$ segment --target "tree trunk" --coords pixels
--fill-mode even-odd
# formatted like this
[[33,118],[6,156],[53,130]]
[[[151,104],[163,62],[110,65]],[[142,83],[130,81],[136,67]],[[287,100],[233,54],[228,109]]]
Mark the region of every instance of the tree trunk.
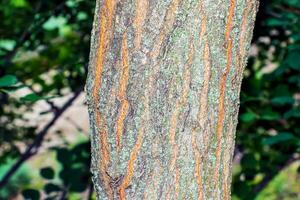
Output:
[[92,37],[89,71],[86,87],[91,127],[92,157],[92,170],[94,184],[98,199],[130,199],[134,200],[143,199],[230,199],[231,171],[233,149],[239,102],[240,85],[250,43],[258,4],[256,0],[97,0]]

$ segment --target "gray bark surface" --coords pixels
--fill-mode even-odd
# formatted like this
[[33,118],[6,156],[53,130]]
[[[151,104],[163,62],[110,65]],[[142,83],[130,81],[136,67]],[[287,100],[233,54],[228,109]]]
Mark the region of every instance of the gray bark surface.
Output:
[[208,199],[225,200],[230,199],[231,171],[233,149],[239,104],[239,95],[242,78],[252,34],[258,2],[254,0],[97,0],[92,37],[89,70],[86,87],[91,127],[92,157],[92,171],[94,185],[98,199],[152,199]]

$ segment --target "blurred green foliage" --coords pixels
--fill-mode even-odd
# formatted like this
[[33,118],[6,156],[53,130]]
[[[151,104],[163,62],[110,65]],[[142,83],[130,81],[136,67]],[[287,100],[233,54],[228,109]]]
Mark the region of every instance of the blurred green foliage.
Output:
[[[15,113],[14,111],[21,108],[29,110],[32,104],[41,99],[48,99],[52,97],[64,96],[63,90],[74,91],[85,83],[85,67],[88,62],[90,33],[91,31],[94,5],[94,1],[72,0],[63,1],[59,0],[54,0],[50,1],[44,0],[35,1],[31,0],[2,0],[0,7],[0,18],[6,20],[0,20],[0,91],[1,89],[0,100],[1,104],[0,111],[1,116],[6,116],[1,120],[0,129],[0,146],[6,145],[7,147],[1,151],[2,159],[4,155],[15,156],[19,155],[18,149],[13,145],[15,141],[29,142],[33,139],[35,127],[27,128],[15,126],[7,126],[12,122],[23,117],[21,113]],[[7,93],[11,92],[21,87],[27,87],[33,92],[21,98],[21,101],[11,98]],[[12,109],[4,109],[8,107]]]
[[[6,185],[5,189],[0,190],[0,199],[2,200],[7,199],[13,195],[18,193],[20,188],[20,185],[25,186],[29,184],[30,182],[30,175],[29,170],[27,165],[23,165],[14,175],[11,179],[9,183]],[[14,162],[14,160],[9,159],[5,161],[5,165],[4,162],[1,162],[0,169],[0,177],[2,177],[5,172],[11,167]]]
[[[282,170],[299,157],[300,149],[300,103],[300,0],[277,0],[271,1],[261,0],[259,13],[254,34],[252,55],[249,60],[242,88],[240,113],[234,162],[238,164],[234,169],[233,186],[233,193],[234,199],[261,199],[270,191],[274,191],[273,199],[300,199],[300,190],[293,191],[292,197],[287,188],[281,192],[275,191],[287,175],[280,175],[280,182],[275,177]],[[36,136],[36,127],[19,125],[14,121],[25,118],[19,110],[30,111],[35,103],[41,100],[51,102],[52,98],[66,95],[71,91],[75,91],[85,83],[86,67],[88,62],[90,34],[92,26],[93,14],[95,2],[82,0],[2,0],[0,7],[0,31],[0,147],[0,179],[7,170],[20,156],[19,143],[26,145],[31,144]],[[24,165],[12,178],[6,186],[0,193],[0,199],[7,199],[21,193],[25,199],[81,199],[79,194],[90,189],[91,182],[89,171],[89,141],[83,141],[75,144],[67,144],[48,149],[48,151],[54,153],[58,165],[50,165],[35,170],[39,170],[39,178],[43,180],[40,186],[35,187],[30,184],[30,170]],[[20,88],[28,88],[31,92],[18,99],[9,95]],[[265,191],[264,183],[272,181]],[[293,176],[300,176],[293,172]],[[298,163],[294,168],[300,167]]]
[[[240,112],[236,146],[237,153],[242,154],[241,162],[241,167],[235,175],[233,182],[233,194],[241,199],[254,199],[264,187],[263,182],[275,176],[293,160],[299,158],[300,148],[300,128],[299,124],[300,112],[300,24],[300,0],[275,0],[273,1],[261,1],[260,10],[258,16],[254,34],[253,45],[257,51],[255,55],[250,57],[242,87]],[[293,199],[300,199],[300,189],[297,194]],[[286,199],[283,194],[276,199]]]
[[[0,41],[0,100],[1,104],[0,111],[1,118],[0,123],[0,160],[1,166],[7,166],[0,168],[0,179],[13,163],[21,157],[19,143],[26,145],[31,144],[37,135],[36,127],[17,125],[16,120],[22,120],[26,122],[23,113],[30,111],[35,103],[41,100],[47,100],[51,102],[52,97],[61,97],[83,86],[85,82],[86,68],[88,62],[90,34],[92,27],[93,14],[95,1],[73,0],[41,0],[37,1],[31,0],[2,0],[0,7]],[[33,171],[40,171],[40,175],[37,179],[46,179],[40,182],[41,186],[37,187],[30,186],[30,169],[25,173],[22,168],[14,175],[5,188],[1,190],[0,199],[7,199],[21,193],[27,199],[53,199],[74,197],[80,199],[76,194],[88,190],[91,184],[89,169],[89,142],[85,141],[78,144],[68,144],[47,150],[55,153],[58,164],[54,166],[50,165],[41,169],[37,168]],[[27,88],[31,92],[17,99],[11,95],[19,88]],[[56,111],[52,109],[45,110],[44,114]],[[27,182],[22,179],[17,177],[26,177]]]

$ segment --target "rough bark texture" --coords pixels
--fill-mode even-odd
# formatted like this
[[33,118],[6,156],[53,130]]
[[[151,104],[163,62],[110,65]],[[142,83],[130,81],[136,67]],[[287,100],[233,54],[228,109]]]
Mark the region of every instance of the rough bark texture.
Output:
[[98,0],[96,6],[91,48],[89,71],[86,87],[92,133],[92,164],[91,169],[98,199],[218,199],[230,199],[231,167],[235,133],[239,103],[239,94],[243,71],[245,65],[258,4],[256,0]]

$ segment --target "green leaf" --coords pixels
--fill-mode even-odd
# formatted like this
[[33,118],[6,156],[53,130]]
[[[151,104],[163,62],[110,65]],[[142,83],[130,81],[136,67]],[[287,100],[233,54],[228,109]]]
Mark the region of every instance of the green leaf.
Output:
[[294,7],[298,7],[299,9],[300,5],[300,1],[298,0],[287,0],[285,1],[287,5],[288,4],[290,6]]
[[25,200],[39,200],[40,198],[40,194],[38,190],[31,189],[25,189],[27,190],[23,190],[22,193],[22,194]]
[[291,37],[294,41],[299,41],[300,39],[300,34],[296,32],[292,34]]
[[6,75],[0,78],[0,87],[9,87],[13,86],[18,82],[17,78],[13,75]]
[[270,121],[275,120],[280,118],[280,115],[276,112],[268,110],[263,113],[262,114],[260,117],[262,120],[266,120]]
[[44,23],[43,26],[44,29],[49,31],[54,30],[57,28],[62,28],[66,23],[67,22],[65,18],[61,16],[56,17],[52,16],[49,20]]
[[289,96],[282,96],[280,97],[276,97],[271,100],[272,104],[276,105],[280,105],[293,104],[294,102],[294,101],[293,97]]
[[300,109],[293,109],[289,111],[284,114],[284,118],[287,119],[294,118],[292,117],[296,118],[300,118]]
[[26,7],[27,5],[27,4],[26,0],[11,0],[10,3],[11,1],[11,5],[13,5],[14,7],[23,8],[21,7]]
[[44,186],[44,191],[48,194],[52,192],[57,192],[61,190],[59,186],[55,184],[51,183],[49,183]]
[[34,103],[35,102],[40,100],[44,100],[53,98],[56,96],[46,97],[42,97],[34,93],[33,93],[26,95],[20,98],[21,101],[30,102]]
[[77,19],[80,20],[85,20],[89,17],[88,16],[85,12],[79,12],[77,16]]
[[247,112],[243,114],[240,116],[241,121],[246,122],[250,122],[255,120],[256,119],[256,115],[254,113],[250,112]]
[[288,25],[289,24],[288,22],[281,19],[271,18],[270,18],[266,21],[266,25],[271,27],[278,26]]
[[294,51],[289,51],[288,55],[287,56],[286,61],[290,68],[297,70],[299,70],[300,72],[300,51],[298,50],[292,50]]
[[66,0],[66,5],[71,8],[75,7],[79,4],[75,1],[69,0],[67,2]]
[[43,97],[41,97],[34,93],[30,93],[32,94],[29,94],[20,98],[21,101],[30,102],[35,102],[39,100],[43,99]]
[[55,174],[54,170],[53,169],[49,167],[44,167],[46,168],[42,168],[40,171],[40,174],[43,178],[48,179],[53,179]]
[[293,134],[286,132],[281,132],[274,136],[266,138],[263,139],[262,143],[265,145],[272,145],[284,142],[291,140],[295,138],[293,135]]
[[8,51],[9,51],[13,50],[14,46],[15,48],[16,42],[15,40],[0,40],[0,48],[4,49]]
[[70,151],[68,149],[64,148],[58,148],[60,149],[56,149],[56,158],[60,163],[65,164],[72,163],[72,155]]

